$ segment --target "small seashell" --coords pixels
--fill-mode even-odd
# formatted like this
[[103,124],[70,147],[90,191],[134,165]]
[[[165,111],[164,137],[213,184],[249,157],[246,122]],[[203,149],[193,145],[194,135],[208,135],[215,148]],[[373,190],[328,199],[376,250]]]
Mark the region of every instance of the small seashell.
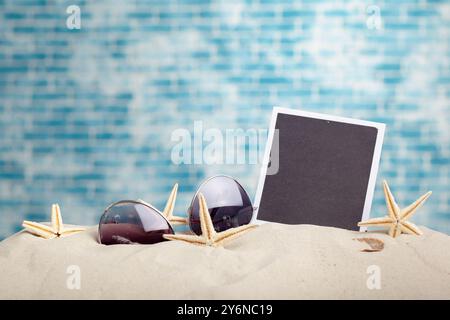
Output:
[[367,243],[370,247],[370,249],[364,249],[360,251],[362,252],[378,252],[383,250],[384,248],[384,242],[381,240],[374,238],[355,238],[357,239],[352,239],[358,241]]

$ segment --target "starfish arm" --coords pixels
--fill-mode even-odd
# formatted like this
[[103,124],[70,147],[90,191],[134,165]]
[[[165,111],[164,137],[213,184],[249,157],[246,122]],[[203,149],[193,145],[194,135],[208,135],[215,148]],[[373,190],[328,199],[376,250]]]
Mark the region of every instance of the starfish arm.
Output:
[[207,241],[211,241],[215,236],[216,234],[207,205],[206,201],[203,195],[204,194],[199,193],[198,197],[199,201],[199,211],[202,234],[206,239]]
[[215,236],[214,241],[217,245],[222,245],[225,241],[229,241],[238,237],[242,235],[252,229],[258,226],[256,225],[252,225],[248,224],[250,225],[239,226],[241,227],[232,228],[222,232],[216,234],[216,238]]
[[389,226],[393,224],[394,222],[394,220],[390,217],[382,217],[380,218],[374,218],[364,221],[359,222],[358,225],[359,226]]
[[176,199],[177,196],[178,184],[176,183],[173,188],[170,194],[165,207],[163,211],[163,215],[168,219],[173,215],[173,212]]
[[390,227],[389,231],[389,235],[394,238],[395,238],[401,234],[401,229],[400,224],[396,224],[398,223],[394,224]]
[[383,188],[385,196],[386,206],[387,204],[388,212],[390,217],[396,220],[399,220],[400,218],[399,208],[395,201],[395,199],[391,192],[386,180],[384,180],[383,183]]
[[59,235],[64,228],[64,226],[62,220],[62,218],[60,208],[58,204],[54,204],[52,205],[51,214],[51,221],[53,230]]
[[74,227],[72,228],[65,228],[65,229],[61,231],[60,236],[63,237],[69,236],[74,234],[77,233],[82,232],[86,230],[86,228],[82,227]]
[[432,193],[431,191],[430,191],[423,195],[413,203],[401,211],[401,218],[402,220],[406,220],[412,216],[415,212],[429,197]]
[[42,237],[46,239],[51,239],[56,237],[57,236],[51,227],[39,223],[28,221],[23,221],[22,226],[28,231],[34,234]]
[[405,233],[415,235],[422,235],[423,233],[416,225],[408,221],[402,221],[400,225],[401,226],[401,230]]
[[183,217],[176,216],[172,216],[167,220],[173,225],[182,225],[187,224],[187,219]]
[[207,242],[205,238],[203,237],[191,235],[186,235],[176,234],[178,235],[172,234],[164,234],[163,237],[168,240],[177,240],[190,243],[193,244],[201,245],[205,245]]

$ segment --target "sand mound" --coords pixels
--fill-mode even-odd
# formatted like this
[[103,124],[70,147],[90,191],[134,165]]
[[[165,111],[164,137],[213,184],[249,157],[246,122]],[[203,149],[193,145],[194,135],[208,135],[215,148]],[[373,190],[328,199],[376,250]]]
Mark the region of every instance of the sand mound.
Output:
[[[25,232],[18,233],[0,243],[0,299],[28,298],[35,299],[99,299],[168,299],[316,299],[415,298],[420,299],[437,298],[450,299],[450,236],[424,228],[424,236],[413,236],[403,235],[395,240],[382,233],[361,233],[332,228],[304,225],[291,226],[274,224],[265,224],[220,248],[202,247],[175,241],[151,245],[125,245],[105,246],[96,242],[97,228],[66,238],[45,240]],[[353,239],[368,236],[383,240],[386,247],[380,252],[360,252],[369,245]],[[373,278],[379,271],[381,289],[368,289],[367,281],[373,284]],[[80,289],[71,289],[76,282],[70,273],[80,271]]]

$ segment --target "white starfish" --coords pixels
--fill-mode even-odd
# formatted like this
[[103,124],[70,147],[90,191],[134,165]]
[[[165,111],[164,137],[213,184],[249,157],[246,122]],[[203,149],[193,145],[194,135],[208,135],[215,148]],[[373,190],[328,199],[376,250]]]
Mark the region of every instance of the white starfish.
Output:
[[165,218],[173,225],[180,225],[187,224],[187,219],[182,217],[176,216],[173,215],[174,207],[176,199],[178,187],[178,183],[176,183],[173,188],[170,195],[165,207],[164,211],[162,212]]
[[415,212],[428,198],[432,194],[431,190],[423,195],[413,203],[404,209],[400,209],[396,202],[394,197],[392,194],[386,181],[383,181],[383,185],[387,208],[388,208],[388,216],[370,219],[366,221],[359,222],[357,226],[375,226],[388,227],[390,236],[395,238],[396,237],[403,233],[418,235],[422,235],[422,231],[417,226],[411,222],[407,221]]
[[194,244],[201,245],[213,246],[214,247],[222,245],[226,241],[231,240],[241,235],[246,232],[252,228],[256,227],[256,225],[246,225],[234,228],[231,228],[222,232],[216,232],[214,228],[204,196],[200,192],[198,196],[199,201],[200,217],[200,223],[202,232],[201,236],[194,235],[174,234],[176,235],[168,234],[163,235],[164,238],[170,240],[178,240]]
[[87,229],[82,227],[69,228],[65,228],[62,219],[60,209],[58,204],[53,204],[51,214],[51,226],[35,222],[27,221],[23,221],[22,226],[29,232],[44,238],[46,239],[50,239],[69,236],[79,232],[85,231]]

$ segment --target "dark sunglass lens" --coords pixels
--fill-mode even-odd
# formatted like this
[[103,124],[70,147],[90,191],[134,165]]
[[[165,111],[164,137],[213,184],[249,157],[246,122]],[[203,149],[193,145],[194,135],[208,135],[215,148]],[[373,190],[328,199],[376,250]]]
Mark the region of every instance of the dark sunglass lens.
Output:
[[[253,213],[253,208],[250,200],[247,194],[240,184],[233,178],[225,176],[217,176],[208,180],[201,185],[198,192],[204,195],[213,223],[215,230],[219,232],[235,227],[238,227],[250,223]],[[201,230],[199,216],[199,208],[198,197],[196,196],[189,211],[189,224],[192,231],[200,236]]]
[[155,210],[143,204],[132,202],[119,202],[106,210],[100,219],[99,228],[99,241],[103,244],[109,245],[112,244],[131,244],[135,243],[146,244],[154,244],[165,240],[163,237],[164,234],[174,234],[173,229],[164,217]]

